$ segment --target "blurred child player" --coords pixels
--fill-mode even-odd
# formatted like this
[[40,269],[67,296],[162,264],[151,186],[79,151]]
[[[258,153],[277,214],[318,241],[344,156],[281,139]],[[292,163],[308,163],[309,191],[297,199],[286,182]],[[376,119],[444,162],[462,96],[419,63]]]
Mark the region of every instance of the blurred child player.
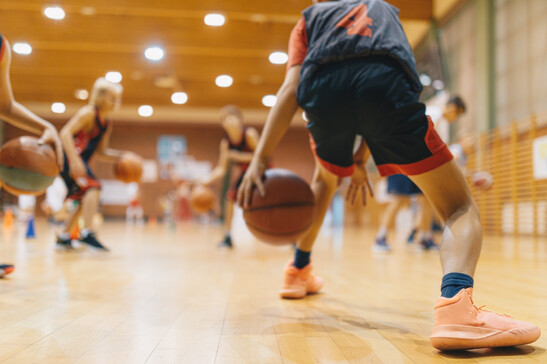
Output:
[[227,174],[239,173],[238,177],[228,190],[225,203],[224,214],[225,236],[219,246],[231,248],[233,246],[230,232],[231,228],[233,212],[233,206],[239,186],[252,158],[258,142],[259,134],[257,130],[252,127],[248,127],[243,124],[243,117],[241,111],[236,107],[232,105],[228,105],[221,109],[221,124],[225,134],[224,138],[220,141],[218,162],[210,176],[202,183],[206,186],[225,178]]
[[90,159],[94,156],[106,162],[115,162],[128,152],[116,150],[109,148],[109,142],[112,131],[112,123],[106,118],[121,103],[122,85],[112,83],[103,78],[98,78],[94,84],[90,94],[89,104],[80,109],[68,122],[62,129],[60,133],[65,153],[65,165],[61,175],[69,191],[67,198],[75,202],[77,206],[66,220],[63,230],[57,235],[57,245],[61,248],[71,249],[71,232],[82,214],[84,221],[84,227],[81,231],[80,240],[89,246],[102,250],[108,250],[98,239],[92,228],[93,217],[98,211],[101,187],[101,183],[95,176],[89,166]]

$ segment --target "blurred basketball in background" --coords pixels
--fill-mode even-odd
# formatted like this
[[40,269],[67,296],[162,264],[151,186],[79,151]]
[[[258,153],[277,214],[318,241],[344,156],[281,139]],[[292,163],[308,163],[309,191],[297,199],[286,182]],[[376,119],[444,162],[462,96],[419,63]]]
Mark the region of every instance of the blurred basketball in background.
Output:
[[485,171],[481,171],[473,174],[472,179],[473,186],[478,190],[483,191],[489,190],[492,187],[493,183],[493,178],[491,174]]
[[54,150],[48,144],[40,144],[38,138],[28,136],[24,136],[12,140],[6,143],[0,150],[0,180],[2,180],[2,186],[10,193],[16,195],[26,194],[31,195],[38,195],[44,193],[48,186],[52,184],[59,171]]
[[190,195],[190,205],[193,211],[199,214],[209,212],[213,208],[215,200],[215,196],[213,192],[210,188],[203,186],[196,186],[192,191]]
[[125,154],[115,163],[114,170],[115,175],[117,179],[125,183],[140,182],[142,175],[143,171],[142,164],[142,160],[140,157],[133,154]]
[[313,222],[315,207],[315,197],[308,183],[298,176],[290,171],[281,169],[271,169],[266,171],[264,179],[265,196],[261,197],[257,189],[253,190],[250,206],[244,208],[244,218],[248,228],[258,239],[264,242],[276,245],[293,244],[306,232]]

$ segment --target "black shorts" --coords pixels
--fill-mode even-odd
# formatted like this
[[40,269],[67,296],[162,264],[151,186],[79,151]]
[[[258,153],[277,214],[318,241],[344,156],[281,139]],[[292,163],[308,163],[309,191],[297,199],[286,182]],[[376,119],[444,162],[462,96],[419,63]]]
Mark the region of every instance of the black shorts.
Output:
[[397,175],[392,175],[387,177],[387,190],[389,194],[404,196],[416,195],[417,194],[422,194],[422,192],[417,185],[413,182],[406,176],[399,174],[395,174]]
[[68,160],[65,153],[64,158],[64,167],[61,173],[61,177],[62,177],[68,190],[68,194],[67,198],[77,201],[80,201],[83,197],[86,191],[93,188],[97,189],[101,189],[102,186],[99,180],[95,177],[88,164],[87,161],[83,160],[86,169],[87,175],[83,177],[79,185],[70,175],[70,173]]
[[299,85],[298,96],[299,105],[305,110],[309,122],[307,126],[313,151],[323,166],[333,173],[341,177],[350,176],[353,172],[353,153],[356,134],[363,136],[381,175],[386,176],[396,174],[414,175],[428,172],[450,161],[453,157],[436,132],[431,121],[425,114],[425,105],[418,101],[419,93],[413,89],[406,73],[395,60],[384,57],[369,57],[325,65],[315,73],[310,81]]

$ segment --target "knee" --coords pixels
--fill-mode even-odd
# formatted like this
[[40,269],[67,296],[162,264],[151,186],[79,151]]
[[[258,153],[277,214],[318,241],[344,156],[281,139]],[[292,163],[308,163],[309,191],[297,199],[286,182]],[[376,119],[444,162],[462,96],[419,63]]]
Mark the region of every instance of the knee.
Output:
[[445,217],[445,222],[449,223],[459,218],[464,215],[468,216],[470,220],[469,222],[478,225],[480,228],[480,212],[475,202],[471,199],[466,201],[465,201],[460,204],[452,209],[448,211]]

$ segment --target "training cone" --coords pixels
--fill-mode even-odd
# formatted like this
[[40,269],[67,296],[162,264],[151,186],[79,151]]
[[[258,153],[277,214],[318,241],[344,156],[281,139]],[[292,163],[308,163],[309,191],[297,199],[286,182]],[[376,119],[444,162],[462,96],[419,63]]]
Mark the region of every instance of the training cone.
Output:
[[9,208],[8,207],[5,211],[4,215],[3,226],[6,229],[10,229],[13,227],[14,219],[13,213],[11,209]]
[[34,217],[30,217],[28,220],[28,224],[26,234],[26,239],[31,239],[36,238],[34,222]]

